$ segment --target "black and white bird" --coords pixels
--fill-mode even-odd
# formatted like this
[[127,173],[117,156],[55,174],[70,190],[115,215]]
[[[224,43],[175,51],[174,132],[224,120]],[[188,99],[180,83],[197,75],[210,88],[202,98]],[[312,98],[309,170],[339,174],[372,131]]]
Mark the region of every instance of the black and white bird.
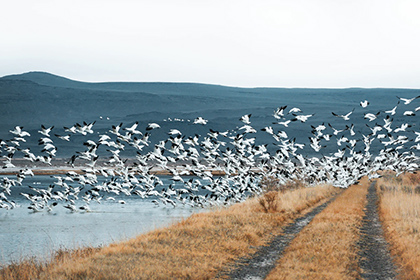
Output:
[[346,114],[342,115],[337,114],[333,112],[332,111],[332,115],[343,119],[343,120],[348,121],[350,119],[350,115],[354,112],[354,108],[353,110]]
[[208,122],[209,121],[201,117],[197,117],[194,121],[193,124],[197,124],[206,125]]
[[396,97],[400,99],[399,100],[404,102],[404,105],[408,105],[409,104],[414,100],[420,98],[420,95],[409,99],[407,98],[402,98],[398,97],[398,96]]
[[299,121],[303,123],[307,121],[310,117],[314,116],[314,114],[306,115],[298,115],[292,114],[296,117],[290,121]]
[[397,102],[399,103],[390,110],[383,111],[385,112],[383,113],[394,115],[396,114],[396,110],[400,101]]
[[30,134],[30,133],[26,131],[24,131],[22,126],[16,126],[14,129],[9,131],[10,132],[15,135],[16,135],[20,137],[24,137],[28,136],[29,138]]
[[291,109],[290,109],[288,113],[289,114],[299,113],[303,111],[299,108],[295,107]]
[[156,123],[149,123],[146,129],[147,131],[160,128],[160,125]]
[[41,130],[37,131],[41,134],[47,137],[51,137],[50,136],[49,134],[54,127],[55,126],[52,126],[47,128],[43,125],[41,125]]
[[277,108],[274,112],[273,115],[276,119],[281,119],[283,118],[285,114],[284,115],[284,110],[288,107],[286,106],[288,105]]
[[137,134],[142,135],[142,132],[138,130],[137,129],[137,128],[139,124],[138,120],[137,122],[136,122],[130,127],[125,128],[123,129],[127,131],[131,134]]
[[70,140],[71,135],[66,135],[62,136],[57,134],[54,134],[56,137],[62,140],[69,142]]
[[380,113],[381,112],[379,112],[375,114],[371,113],[366,113],[364,116],[364,118],[369,120],[369,122],[370,122],[376,119],[377,117]]
[[416,115],[413,111],[407,110],[409,111],[406,111],[402,114],[405,116],[415,116]]
[[251,124],[250,119],[250,117],[253,115],[251,114],[246,114],[248,115],[244,115],[240,118],[240,122],[241,121],[244,123],[248,125]]
[[369,101],[365,100],[360,102],[360,106],[363,108],[365,108],[370,104]]

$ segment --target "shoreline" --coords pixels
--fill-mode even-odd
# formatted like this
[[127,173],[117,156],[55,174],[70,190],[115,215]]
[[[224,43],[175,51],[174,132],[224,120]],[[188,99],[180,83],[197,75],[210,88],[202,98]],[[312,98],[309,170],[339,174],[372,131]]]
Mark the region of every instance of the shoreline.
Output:
[[[85,165],[82,162],[72,167],[67,163],[69,159],[59,158],[53,158],[50,164],[39,162],[32,162],[22,158],[15,158],[12,164],[16,167],[8,168],[0,168],[0,175],[17,175],[21,171],[26,169],[30,170],[36,175],[46,175],[65,174],[71,171],[81,174],[87,173],[86,170],[92,168]],[[168,164],[168,168],[164,169],[151,163],[149,173],[155,175],[174,175],[168,170],[168,169],[172,168],[176,169],[178,171],[185,171],[185,167],[181,164]],[[107,165],[105,160],[99,160],[95,167],[99,173],[99,169],[109,169],[116,170],[116,167]],[[218,176],[227,175],[224,171],[210,168],[206,171],[212,172],[212,175]],[[123,160],[129,165],[137,159],[134,158],[127,158]],[[0,164],[4,162],[4,159],[0,158]],[[184,176],[194,176],[193,174]]]
[[[83,170],[85,168],[77,168],[57,167],[54,167],[46,169],[34,168],[35,169],[29,168],[34,175],[61,175],[66,174],[69,172],[74,172],[78,174],[86,174],[87,172]],[[160,169],[155,169],[148,172],[153,175],[170,176],[174,175],[172,173],[166,170]],[[0,175],[15,175],[19,174],[22,169],[27,167],[21,168],[16,168],[12,170],[0,170]],[[209,170],[213,176],[223,176],[227,174],[222,171],[218,170]],[[196,176],[193,174],[187,174],[181,176]]]
[[[89,172],[85,171],[92,168],[81,163],[73,167],[68,164],[67,165],[68,159],[60,158],[53,158],[50,164],[39,162],[32,162],[22,158],[13,159],[14,168],[0,168],[0,175],[17,175],[23,170],[31,170],[34,175],[61,175],[70,172],[74,172],[78,174],[85,174]],[[168,164],[168,168],[165,169],[156,165],[152,163],[148,172],[152,175],[170,176],[174,175],[170,171],[170,169],[175,169],[180,172],[187,170],[184,165],[179,163],[177,164]],[[105,160],[99,160],[96,165],[96,169],[95,173],[100,173],[99,169],[107,169],[116,170],[116,167],[107,165]],[[222,170],[213,168],[209,168],[205,170],[209,172],[214,176],[223,176],[228,174]],[[136,160],[135,158],[126,158],[125,160],[128,166]],[[258,168],[252,168],[250,172],[259,173],[261,172]],[[188,174],[184,174],[181,176],[196,176],[190,172]],[[4,159],[0,158],[0,164],[4,162]],[[140,172],[134,172],[138,174]],[[235,173],[230,175],[236,175]]]
[[[14,168],[0,169],[0,175],[18,175],[21,171],[26,170],[31,170],[34,175],[61,175],[66,174],[69,172],[74,172],[78,174],[84,174],[89,173],[86,166],[81,166],[71,167],[58,165],[56,166],[53,165],[49,166],[38,166],[18,165],[16,164]],[[167,169],[163,169],[159,167],[153,167],[147,172],[152,175],[170,176],[174,175]],[[225,171],[213,169],[207,169],[213,176],[222,176],[227,175]],[[111,169],[115,170],[115,167],[98,166],[94,173],[100,173],[97,175],[101,175],[99,169]],[[185,168],[180,165],[174,167],[178,171],[185,171]],[[181,176],[196,176],[190,172],[189,174],[184,174]],[[252,172],[259,173],[259,169],[256,169]],[[140,174],[140,172],[136,172],[134,173]]]

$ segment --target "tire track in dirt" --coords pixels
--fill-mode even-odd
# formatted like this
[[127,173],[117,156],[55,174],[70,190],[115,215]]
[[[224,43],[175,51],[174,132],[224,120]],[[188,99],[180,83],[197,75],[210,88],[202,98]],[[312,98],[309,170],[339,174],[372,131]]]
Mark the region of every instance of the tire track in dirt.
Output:
[[275,237],[268,245],[260,247],[258,251],[249,258],[239,260],[233,270],[227,273],[222,273],[219,277],[225,276],[230,279],[246,280],[244,279],[255,280],[264,279],[275,266],[278,259],[281,258],[283,252],[291,242],[303,228],[311,222],[314,217],[324,209],[342,193],[340,192],[328,200],[328,201],[318,206],[308,213],[303,216],[298,218],[292,223],[285,227],[283,233]]
[[360,257],[359,265],[362,270],[361,277],[368,280],[375,279],[395,279],[397,275],[396,270],[391,258],[388,244],[384,238],[377,208],[378,208],[378,198],[375,187],[376,181],[372,182],[368,190],[367,199],[368,200],[361,230],[361,238],[359,242],[360,250]]

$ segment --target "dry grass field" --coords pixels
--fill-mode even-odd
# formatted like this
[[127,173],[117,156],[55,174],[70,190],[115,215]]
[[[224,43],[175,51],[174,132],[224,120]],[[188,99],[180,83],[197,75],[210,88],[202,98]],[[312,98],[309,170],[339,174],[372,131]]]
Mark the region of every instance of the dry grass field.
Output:
[[[303,214],[324,202],[341,190],[325,185],[306,188],[298,181],[286,186],[278,186],[274,180],[263,181],[265,185],[265,195],[252,198],[243,203],[233,205],[227,208],[218,208],[208,212],[196,214],[176,224],[141,235],[133,239],[101,248],[87,248],[70,251],[59,251],[49,263],[42,263],[35,260],[27,260],[4,267],[0,271],[0,279],[212,279],[221,271],[225,271],[234,265],[237,259],[252,255],[259,246],[266,244],[273,235],[281,234],[281,228]],[[370,182],[364,177],[358,185],[352,186],[344,191],[303,229],[285,250],[276,267],[269,275],[267,279],[358,279],[360,274],[357,242],[360,238],[360,227],[364,214],[367,190]],[[420,195],[420,174],[407,174],[397,177],[391,172],[384,172],[376,185],[379,198],[379,212],[386,239],[390,244],[394,260],[398,267],[399,279],[420,279]]]
[[384,172],[383,177],[378,180],[378,191],[380,199],[379,212],[387,240],[391,246],[391,251],[397,264],[401,268],[399,272],[401,279],[420,279],[420,173],[414,174],[408,173],[398,177],[392,172]]
[[97,249],[84,249],[71,252],[60,252],[50,263],[40,264],[33,260],[23,262],[6,267],[0,271],[0,279],[209,279],[216,276],[217,272],[227,267],[237,259],[255,253],[256,247],[266,243],[272,235],[281,233],[281,227],[290,222],[313,207],[325,201],[340,190],[330,186],[319,186],[308,188],[302,188],[295,184],[292,189],[276,191],[272,190],[261,197],[252,198],[243,203],[205,213],[195,214],[183,221],[166,228],[153,231],[128,241]]
[[365,177],[358,185],[352,186],[345,191],[333,202],[313,219],[310,224],[303,229],[284,252],[275,269],[265,279],[355,279],[359,276],[357,250],[357,244],[360,234],[359,230],[364,214],[363,209],[367,201],[366,199],[367,189],[370,183]]

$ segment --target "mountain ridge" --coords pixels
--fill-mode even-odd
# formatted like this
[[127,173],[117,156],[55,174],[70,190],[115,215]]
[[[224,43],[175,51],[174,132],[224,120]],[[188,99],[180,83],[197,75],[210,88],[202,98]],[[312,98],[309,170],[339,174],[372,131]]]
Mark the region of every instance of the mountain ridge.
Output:
[[200,83],[188,82],[121,82],[117,81],[109,82],[87,82],[74,80],[47,72],[39,71],[32,71],[19,74],[13,74],[0,77],[0,80],[14,80],[31,81],[41,85],[52,86],[76,88],[99,89],[101,90],[106,89],[119,90],[132,91],[136,91],[135,87],[148,86],[168,86],[172,87],[181,86],[200,86],[220,88],[236,88],[227,86]]
[[[89,82],[76,80],[44,71],[29,71],[18,74],[11,74],[0,77],[0,80],[4,79],[11,80],[26,80],[35,82],[42,85],[54,86],[59,85],[70,85],[74,86],[76,85],[91,86],[95,87],[121,84],[142,85],[184,85],[205,86],[247,90],[316,90],[314,91],[322,90],[327,91],[334,90],[409,90],[420,91],[420,89],[412,88],[391,88],[375,87],[371,88],[359,87],[324,88],[298,87],[267,87],[263,86],[253,87],[245,87],[231,86],[219,84],[212,84],[196,82],[164,82],[160,81],[152,82],[128,81],[117,81],[95,82]],[[62,83],[58,85],[58,81]]]
[[[356,88],[340,89],[242,88],[192,83],[132,82],[92,83],[80,82],[44,72],[32,72],[23,74],[3,76],[0,81],[0,139],[7,139],[11,136],[9,131],[17,125],[23,126],[31,133],[37,134],[41,126],[55,126],[54,133],[64,135],[63,126],[70,127],[76,123],[95,122],[96,133],[107,133],[112,126],[121,123],[128,126],[138,122],[140,129],[144,129],[150,121],[159,123],[162,128],[153,132],[153,137],[164,138],[170,129],[175,127],[187,135],[199,134],[205,136],[210,128],[221,131],[236,130],[243,125],[238,119],[245,114],[252,114],[251,122],[258,132],[259,144],[271,141],[270,135],[260,130],[266,126],[272,126],[276,129],[285,130],[272,115],[278,107],[288,106],[284,118],[291,119],[296,117],[287,111],[294,107],[300,108],[305,115],[314,114],[306,123],[295,122],[287,129],[290,140],[296,137],[306,143],[311,135],[311,125],[316,126],[322,123],[332,123],[335,127],[343,129],[351,123],[332,116],[331,112],[341,115],[353,111],[352,117],[361,123],[355,125],[364,130],[369,130],[364,124],[364,113],[369,112],[375,113],[393,108],[399,100],[396,96],[405,97],[412,97],[420,94],[420,90],[406,89],[372,89]],[[395,125],[400,125],[405,119],[402,105],[394,121]],[[194,119],[200,116],[209,121],[208,126],[192,125]],[[365,109],[358,105],[364,100],[370,100],[370,106]],[[404,110],[414,110],[413,105],[404,106]],[[416,126],[420,126],[420,120],[414,119]],[[36,141],[31,147],[37,147]]]

